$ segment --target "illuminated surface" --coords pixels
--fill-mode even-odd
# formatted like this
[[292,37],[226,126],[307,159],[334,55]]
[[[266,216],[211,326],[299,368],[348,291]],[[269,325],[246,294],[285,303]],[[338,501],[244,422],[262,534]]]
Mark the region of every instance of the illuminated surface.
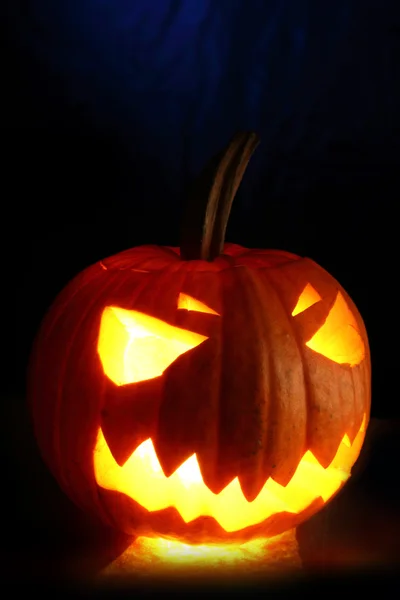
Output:
[[322,497],[325,502],[334,494],[349,477],[351,468],[359,454],[365,433],[364,421],[352,445],[345,435],[332,462],[325,470],[309,450],[303,457],[294,475],[285,488],[269,478],[257,497],[251,502],[247,501],[242,492],[237,477],[218,494],[215,494],[204,484],[195,453],[188,459],[168,478],[164,474],[158,460],[151,439],[146,440],[137,448],[123,466],[119,466],[114,459],[105,440],[101,429],[99,429],[94,454],[94,470],[97,483],[103,488],[118,491],[127,495],[149,511],[156,511],[169,507],[176,507],[186,524],[200,516],[211,516],[228,532],[233,532],[261,522],[275,513],[286,511],[292,513],[299,513],[310,505],[317,497]]
[[309,348],[331,360],[340,364],[348,364],[351,366],[357,366],[365,357],[365,347],[355,319],[344,298],[340,292],[338,292],[335,302],[329,313],[325,322],[322,326],[306,344]]
[[104,570],[102,574],[107,576],[132,574],[136,576],[153,577],[159,575],[181,576],[186,578],[197,573],[202,576],[217,573],[219,577],[226,575],[230,578],[235,577],[242,578],[246,575],[264,574],[268,572],[284,572],[298,570],[302,567],[298,551],[298,547],[294,528],[278,536],[265,540],[254,540],[243,544],[219,545],[188,545],[180,542],[158,538],[148,538],[140,537],[119,557]]
[[218,315],[219,317],[219,313],[218,313],[203,303],[188,295],[180,293],[178,299],[178,309],[182,309],[192,311],[203,313]]
[[321,298],[317,291],[308,283],[300,296],[296,305],[292,312],[292,316],[295,316],[300,313],[303,312],[310,307],[321,300]]
[[[155,378],[162,375],[166,368],[174,362],[179,356],[201,344],[207,337],[194,332],[170,325],[161,320],[137,311],[122,309],[113,305],[104,309],[101,320],[98,344],[98,351],[105,373],[109,379],[119,386]],[[218,315],[215,311],[196,299],[181,293],[178,299],[178,309]]]
[[[361,363],[365,356],[365,346],[359,331],[357,323],[341,292],[338,292],[334,303],[324,323],[320,328],[306,344],[312,350],[339,364],[348,364],[353,367]],[[291,315],[294,316],[304,311],[322,299],[314,288],[308,283],[298,301]]]
[[[214,494],[204,483],[195,453],[188,458],[170,477],[166,477],[160,465],[151,439],[145,440],[121,467],[115,462],[100,427],[93,456],[96,481],[103,488],[123,493],[151,512],[175,506],[186,524],[201,516],[212,516],[226,532],[234,532],[262,522],[273,515],[282,512],[297,514],[308,508],[320,496],[325,503],[349,477],[351,469],[359,454],[365,433],[365,419],[351,447],[347,434],[343,437],[334,459],[327,469],[323,468],[311,452],[307,451],[301,460],[290,482],[284,487],[269,478],[258,495],[252,502],[248,502],[242,492],[238,478],[234,478],[219,494]],[[148,380],[157,377],[182,354],[201,344],[207,337],[169,324],[140,312],[111,306],[106,308],[102,315],[98,345],[98,352],[106,375],[118,385]],[[324,323],[305,345],[335,362],[356,365],[365,357],[365,348],[354,317],[342,294],[338,292],[336,299]],[[322,299],[311,285],[307,284],[293,311],[293,315],[301,313]],[[180,293],[177,308],[218,315],[215,311],[192,297]]]
[[[172,364],[179,356],[201,344],[207,337],[185,329],[173,326],[161,320],[137,311],[111,306],[105,308],[101,319],[98,344],[98,352],[106,376],[118,386],[148,380],[162,375],[166,368]],[[325,322],[306,344],[312,350],[339,364],[347,364],[354,366],[360,363],[365,357],[365,347],[355,319],[342,294],[338,292],[335,302],[329,313]],[[296,316],[321,300],[320,294],[308,283],[300,296],[291,316]],[[214,310],[192,297],[181,293],[178,298],[178,309],[218,315]]]
[[194,348],[207,339],[205,336],[173,326],[158,319],[136,311],[127,310],[116,307],[107,307],[103,313],[101,321],[98,345],[98,352],[106,375],[117,385],[122,385],[152,379],[161,375],[169,365],[173,363],[180,355]]

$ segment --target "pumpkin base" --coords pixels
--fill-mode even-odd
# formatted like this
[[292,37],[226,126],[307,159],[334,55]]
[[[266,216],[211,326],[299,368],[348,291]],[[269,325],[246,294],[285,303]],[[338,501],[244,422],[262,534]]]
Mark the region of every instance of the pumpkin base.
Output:
[[302,568],[296,537],[296,530],[294,528],[270,539],[254,540],[243,544],[217,545],[189,545],[176,541],[159,538],[138,537],[124,552],[101,572],[100,578],[107,583],[137,579],[144,581],[149,577],[154,584],[155,579],[175,581],[192,580],[198,577],[202,580],[221,581],[225,579],[231,584],[233,580],[242,580],[248,578],[285,575],[289,572],[298,573]]

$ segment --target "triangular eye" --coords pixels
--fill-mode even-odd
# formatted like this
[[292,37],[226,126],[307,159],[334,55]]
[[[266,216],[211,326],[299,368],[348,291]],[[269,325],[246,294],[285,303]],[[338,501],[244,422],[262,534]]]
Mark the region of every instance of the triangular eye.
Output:
[[335,302],[322,326],[306,344],[309,348],[331,360],[339,364],[348,364],[353,367],[361,363],[365,356],[365,346],[359,330],[357,322],[352,312],[346,302],[342,294],[338,292]]
[[196,347],[208,338],[195,332],[170,325],[161,320],[137,311],[123,309],[113,306],[109,306],[104,309],[101,319],[97,350],[106,376],[118,386],[144,381],[158,377],[181,355]]
[[203,313],[212,314],[220,316],[217,312],[212,309],[205,304],[186,294],[180,293],[178,299],[178,309],[181,309]]
[[292,317],[303,312],[310,307],[320,301],[321,301],[321,297],[315,289],[308,283],[305,287],[300,296],[297,302],[295,307],[292,312]]

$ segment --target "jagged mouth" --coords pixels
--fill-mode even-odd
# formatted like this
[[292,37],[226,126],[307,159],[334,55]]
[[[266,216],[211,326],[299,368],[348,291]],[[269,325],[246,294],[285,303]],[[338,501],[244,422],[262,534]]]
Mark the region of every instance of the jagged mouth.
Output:
[[310,451],[305,452],[292,478],[286,486],[280,485],[269,477],[255,499],[250,502],[244,496],[238,478],[234,478],[220,493],[214,494],[204,482],[195,453],[178,467],[169,477],[165,476],[150,438],[138,446],[125,463],[121,466],[116,462],[103,435],[103,431],[99,427],[93,456],[95,478],[98,485],[102,488],[123,493],[150,512],[154,512],[173,507],[178,511],[184,522],[188,523],[202,516],[213,517],[226,532],[232,533],[262,522],[275,514],[283,512],[299,514],[320,497],[325,503],[335,494],[349,477],[351,469],[359,454],[365,435],[366,416],[352,444],[345,434],[331,463],[325,470]]

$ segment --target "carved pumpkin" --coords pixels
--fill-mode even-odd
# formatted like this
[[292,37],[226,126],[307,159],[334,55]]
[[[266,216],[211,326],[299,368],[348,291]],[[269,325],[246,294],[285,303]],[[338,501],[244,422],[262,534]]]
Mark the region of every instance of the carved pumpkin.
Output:
[[237,135],[217,164],[206,172],[189,207],[181,248],[146,246],[134,248],[93,265],[76,277],[60,294],[46,316],[35,344],[30,367],[29,392],[36,435],[44,458],[65,492],[86,510],[94,511],[104,520],[130,534],[173,538],[190,543],[243,541],[275,535],[294,526],[320,508],[341,488],[360,452],[370,412],[370,358],[365,327],[355,305],[337,281],[312,260],[281,251],[251,250],[223,242],[231,202],[256,142],[254,134]]

